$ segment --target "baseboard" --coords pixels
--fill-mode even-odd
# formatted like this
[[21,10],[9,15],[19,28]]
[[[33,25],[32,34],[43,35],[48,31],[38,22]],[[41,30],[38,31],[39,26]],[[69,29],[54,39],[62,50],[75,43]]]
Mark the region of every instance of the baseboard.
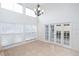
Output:
[[71,50],[78,52],[79,52],[79,50],[71,47],[66,47],[53,43],[49,41],[44,40],[40,40],[40,41],[45,42],[51,44],[64,48]]
[[18,46],[24,44],[26,44],[27,42],[27,44],[32,42],[37,40],[35,39],[30,39],[32,40],[27,40],[20,42],[9,45],[5,46],[3,46],[3,50],[7,49]]
[[[26,44],[27,42],[27,44],[37,40],[38,39],[31,39],[33,40],[28,40],[21,42],[13,44],[6,46],[3,47],[3,50],[11,48],[17,46],[24,44]],[[52,45],[52,44],[63,48],[69,49],[74,51],[79,52],[79,50],[69,47],[66,47],[53,43],[50,42],[45,40],[38,40],[40,41],[48,43]]]

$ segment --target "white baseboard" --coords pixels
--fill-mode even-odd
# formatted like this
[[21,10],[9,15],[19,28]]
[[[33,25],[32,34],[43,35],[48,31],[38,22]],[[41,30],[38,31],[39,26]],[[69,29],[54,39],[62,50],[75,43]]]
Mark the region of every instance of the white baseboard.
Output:
[[68,49],[79,52],[79,50],[71,47],[62,46],[49,41],[43,40],[39,40],[50,44],[54,44],[54,45],[62,47]]
[[7,49],[18,46],[23,44],[30,43],[34,41],[36,41],[36,39],[32,39],[30,40],[26,40],[21,42],[15,43],[10,45],[4,46],[3,47],[4,50]]

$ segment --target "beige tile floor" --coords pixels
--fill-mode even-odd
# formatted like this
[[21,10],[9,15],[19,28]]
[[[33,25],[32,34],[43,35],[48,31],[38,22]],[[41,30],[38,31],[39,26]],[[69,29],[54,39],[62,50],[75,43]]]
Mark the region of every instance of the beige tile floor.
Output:
[[50,44],[45,42],[40,41],[36,40],[38,41],[34,41],[30,43],[21,45],[16,47],[10,48],[5,50],[4,53],[6,56],[78,56],[79,54],[79,52],[65,48],[57,46],[57,45]]

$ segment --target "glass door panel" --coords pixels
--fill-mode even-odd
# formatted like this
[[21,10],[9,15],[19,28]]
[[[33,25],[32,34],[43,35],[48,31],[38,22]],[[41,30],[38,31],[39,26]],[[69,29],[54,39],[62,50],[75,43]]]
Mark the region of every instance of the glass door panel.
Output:
[[47,24],[45,27],[45,40],[49,40],[49,26]]
[[61,31],[56,31],[56,41],[57,43],[61,43]]
[[50,41],[54,41],[54,25],[50,25]]

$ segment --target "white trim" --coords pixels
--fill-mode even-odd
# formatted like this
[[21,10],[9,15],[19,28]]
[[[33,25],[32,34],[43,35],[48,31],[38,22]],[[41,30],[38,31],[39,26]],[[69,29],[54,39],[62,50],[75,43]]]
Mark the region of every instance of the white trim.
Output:
[[79,52],[79,50],[75,49],[71,47],[65,47],[61,45],[56,44],[52,42],[49,42],[45,40],[40,40],[40,41],[48,43],[55,46],[55,45],[63,48],[68,49]]
[[5,46],[3,46],[4,51],[6,49],[15,47],[21,45],[30,43],[34,41],[36,41],[36,39],[32,38],[34,39],[28,40],[27,40],[20,42],[9,45]]

